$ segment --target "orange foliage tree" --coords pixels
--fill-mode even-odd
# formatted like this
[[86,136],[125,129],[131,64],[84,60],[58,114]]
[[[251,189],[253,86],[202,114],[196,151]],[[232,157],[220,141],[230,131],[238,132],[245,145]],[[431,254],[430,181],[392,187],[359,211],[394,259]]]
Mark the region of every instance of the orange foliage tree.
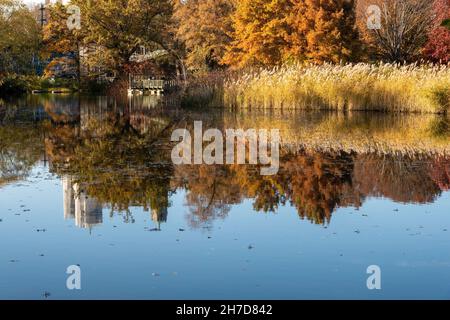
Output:
[[287,21],[290,29],[288,38],[291,50],[296,58],[305,58],[315,63],[331,62],[335,63],[352,61],[358,53],[359,44],[356,26],[355,1],[351,0],[290,0],[294,10]]
[[240,68],[250,65],[262,65],[267,66],[276,65],[288,60],[310,61],[315,63],[349,61],[353,59],[358,47],[358,33],[356,27],[355,1],[351,0],[251,0],[244,0],[239,3],[232,18],[234,30],[233,37],[234,39],[227,48],[228,50],[222,62],[236,68]]

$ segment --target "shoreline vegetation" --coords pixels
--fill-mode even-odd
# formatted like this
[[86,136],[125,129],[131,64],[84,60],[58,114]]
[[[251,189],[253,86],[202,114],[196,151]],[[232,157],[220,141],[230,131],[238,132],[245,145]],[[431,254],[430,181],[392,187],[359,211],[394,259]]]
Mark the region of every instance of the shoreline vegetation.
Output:
[[[176,80],[181,84],[178,94],[182,99],[182,106],[239,108],[362,111],[447,114],[450,108],[450,0],[421,1],[417,0],[384,1],[380,0],[233,0],[201,1],[143,0],[123,1],[99,0],[93,3],[82,0],[71,0],[66,3],[48,3],[43,7],[26,5],[23,0],[0,0],[0,95],[11,95],[15,93],[68,93],[126,95],[133,75],[150,79]],[[78,9],[70,15],[70,7]]]
[[450,65],[417,64],[403,65],[391,63],[370,64],[361,63],[341,65],[325,64],[320,66],[295,64],[288,66],[278,67],[247,73],[234,79],[225,80],[223,94],[224,104],[229,107],[246,108],[266,108],[286,109],[362,111],[405,112],[430,113],[447,113],[450,109]]
[[29,94],[34,92],[45,93],[73,93],[81,91],[78,84],[74,79],[50,79],[34,75],[7,74],[0,78],[0,87],[2,95],[12,95]]
[[[348,111],[367,111],[405,113],[422,113],[447,114],[450,110],[450,65],[426,64],[407,64],[385,63],[373,64],[363,63],[338,65],[334,64],[309,65],[295,64],[238,73],[226,72],[210,73],[191,79],[183,93],[182,106],[213,107],[222,107],[234,109],[286,109]],[[83,92],[90,93],[89,90],[82,90],[72,80],[61,80],[51,81],[37,77],[28,77],[14,76],[2,83],[8,93],[70,93]],[[94,91],[103,92],[99,89]]]
[[188,85],[183,96],[182,106],[223,107],[234,109],[283,109],[347,111],[368,111],[401,113],[446,114],[450,113],[450,64],[415,63],[411,64],[387,63],[371,64],[367,63],[347,64],[327,64],[318,65],[294,63],[293,64],[244,72],[226,72],[210,73],[192,80]]

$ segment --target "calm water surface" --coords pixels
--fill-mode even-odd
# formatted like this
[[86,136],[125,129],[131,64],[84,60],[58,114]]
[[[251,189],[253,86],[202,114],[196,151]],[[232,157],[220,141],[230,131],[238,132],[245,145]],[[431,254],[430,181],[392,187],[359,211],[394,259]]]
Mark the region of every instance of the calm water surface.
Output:
[[[450,298],[450,142],[448,117],[430,115],[391,116],[383,114],[269,111],[184,110],[176,107],[176,101],[144,97],[129,99],[34,96],[0,102],[0,299],[13,299],[337,299]],[[281,130],[280,170],[276,176],[260,176],[257,166],[197,165],[174,166],[171,161],[171,132],[178,128],[191,128],[196,120],[202,120],[205,128],[260,128]],[[82,271],[82,290],[66,289],[66,267],[79,264]],[[382,290],[368,290],[366,268],[376,264],[382,269]]]

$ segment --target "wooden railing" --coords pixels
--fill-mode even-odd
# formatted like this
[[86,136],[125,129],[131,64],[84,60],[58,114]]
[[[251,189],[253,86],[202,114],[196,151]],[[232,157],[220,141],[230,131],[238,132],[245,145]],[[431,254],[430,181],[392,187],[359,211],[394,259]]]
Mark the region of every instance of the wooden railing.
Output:
[[152,79],[148,76],[138,75],[130,75],[129,80],[129,89],[138,90],[166,90],[177,86],[177,81],[172,79],[173,80],[157,79]]

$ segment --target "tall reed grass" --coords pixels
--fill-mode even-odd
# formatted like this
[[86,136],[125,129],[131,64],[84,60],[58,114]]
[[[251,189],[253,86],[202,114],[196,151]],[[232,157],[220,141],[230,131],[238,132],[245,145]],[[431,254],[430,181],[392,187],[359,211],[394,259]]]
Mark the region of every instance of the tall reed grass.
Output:
[[400,112],[445,113],[450,112],[450,65],[413,64],[407,65],[380,63],[382,64],[360,64],[339,65],[325,64],[320,66],[295,64],[271,69],[262,69],[256,72],[251,72],[232,79],[227,79],[224,84],[224,101],[227,106],[246,108],[324,109],[333,110],[366,110]]

